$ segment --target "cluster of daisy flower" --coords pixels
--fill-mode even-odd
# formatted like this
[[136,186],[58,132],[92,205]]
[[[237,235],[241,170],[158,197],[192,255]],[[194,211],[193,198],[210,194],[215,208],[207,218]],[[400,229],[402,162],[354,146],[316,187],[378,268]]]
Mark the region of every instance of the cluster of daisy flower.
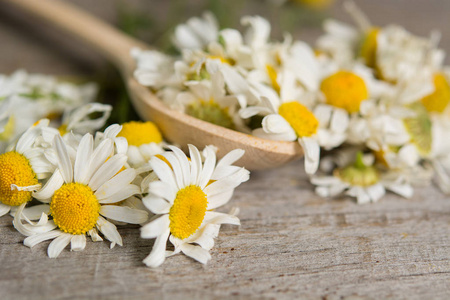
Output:
[[[127,224],[141,224],[141,238],[156,239],[151,252],[144,262],[147,266],[156,267],[162,264],[167,257],[181,252],[204,264],[211,258],[209,251],[213,246],[222,224],[240,225],[236,208],[227,214],[214,211],[230,201],[236,187],[249,179],[249,173],[246,169],[232,165],[245,153],[239,149],[233,150],[217,162],[215,146],[208,146],[200,152],[195,146],[189,145],[189,157],[177,147],[165,143],[158,128],[151,122],[128,122],[121,125],[114,123],[102,131],[113,107],[91,101],[95,96],[95,86],[89,85],[80,86],[60,82],[56,78],[39,75],[32,75],[19,71],[10,76],[0,76],[0,139],[2,147],[0,153],[0,217],[10,213],[13,218],[13,226],[25,236],[24,245],[30,248],[46,240],[52,240],[48,247],[48,257],[55,258],[70,244],[71,251],[80,251],[85,248],[87,235],[95,242],[106,239],[111,242],[110,247],[124,244],[117,227]],[[166,251],[167,239],[174,247]]]
[[267,20],[258,16],[245,16],[240,21],[246,29],[243,33],[231,28],[220,29],[214,16],[207,12],[176,27],[173,42],[181,55],[171,56],[154,50],[146,51],[135,49],[131,52],[137,63],[135,77],[142,84],[149,87],[163,102],[171,108],[212,123],[267,139],[286,141],[298,141],[303,148],[305,156],[305,172],[309,174],[318,194],[326,197],[346,194],[357,198],[358,203],[377,202],[389,190],[408,198],[413,194],[412,185],[429,182],[434,175],[443,191],[450,192],[450,163],[448,129],[449,131],[450,71],[443,64],[444,52],[438,48],[439,34],[434,32],[427,38],[418,37],[396,25],[381,27],[373,26],[364,15],[351,1],[344,5],[355,21],[356,27],[328,19],[324,24],[325,34],[318,39],[314,47],[285,33],[283,41],[271,41],[270,36],[271,26]]

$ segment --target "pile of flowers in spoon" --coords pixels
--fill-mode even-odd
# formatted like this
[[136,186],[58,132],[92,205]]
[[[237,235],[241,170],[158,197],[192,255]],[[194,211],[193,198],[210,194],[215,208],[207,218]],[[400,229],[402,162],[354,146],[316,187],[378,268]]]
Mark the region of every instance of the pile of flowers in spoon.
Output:
[[173,44],[179,50],[180,56],[170,56],[154,50],[146,51],[135,49],[131,52],[138,65],[134,75],[140,83],[148,87],[169,107],[200,119],[231,129],[251,134],[262,138],[283,141],[298,141],[304,150],[304,167],[319,195],[328,197],[346,194],[357,198],[358,203],[376,202],[389,190],[405,197],[411,197],[414,184],[430,182],[434,175],[439,186],[446,193],[450,193],[450,172],[449,139],[446,133],[450,125],[449,111],[450,93],[450,70],[443,65],[444,52],[438,48],[439,34],[434,32],[427,38],[418,37],[395,25],[374,27],[352,2],[346,2],[345,7],[356,22],[355,27],[330,19],[324,23],[325,34],[318,39],[315,48],[285,33],[284,41],[271,41],[270,36],[271,25],[260,16],[245,16],[240,21],[247,29],[242,33],[234,29],[220,29],[214,16],[207,12],[201,18],[193,18],[175,28]]
[[[19,71],[10,76],[0,76],[1,92],[0,138],[2,147],[0,154],[0,217],[9,213],[14,217],[13,226],[25,236],[24,245],[30,248],[46,240],[52,240],[48,247],[48,256],[55,259],[70,244],[71,252],[85,249],[88,236],[95,242],[106,239],[111,242],[110,246],[123,245],[123,240],[116,226],[128,224],[142,224],[141,237],[148,239],[156,238],[152,252],[143,262],[150,267],[158,267],[167,257],[181,252],[204,264],[211,258],[209,251],[214,246],[214,238],[218,236],[221,224],[241,225],[235,208],[228,214],[214,211],[229,202],[236,187],[249,179],[249,170],[232,165],[245,153],[239,149],[233,150],[217,162],[215,146],[208,146],[201,152],[195,146],[189,145],[189,157],[176,147],[165,143],[159,130],[152,122],[128,122],[121,125],[113,124],[102,130],[112,110],[112,106],[91,102],[95,96],[95,86],[90,85],[80,86],[61,82],[53,77],[29,74]],[[174,247],[166,251],[167,239]]]

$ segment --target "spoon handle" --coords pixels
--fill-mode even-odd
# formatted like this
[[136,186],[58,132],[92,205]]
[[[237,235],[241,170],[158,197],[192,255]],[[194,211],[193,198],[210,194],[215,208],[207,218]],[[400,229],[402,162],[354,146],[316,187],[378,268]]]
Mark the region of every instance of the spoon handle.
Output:
[[74,6],[67,1],[51,0],[2,0],[22,9],[27,12],[38,17],[63,30],[91,46],[115,65],[126,75],[131,75],[134,68],[134,62],[130,55],[130,51],[133,47],[150,48],[144,43],[125,34],[108,24]]

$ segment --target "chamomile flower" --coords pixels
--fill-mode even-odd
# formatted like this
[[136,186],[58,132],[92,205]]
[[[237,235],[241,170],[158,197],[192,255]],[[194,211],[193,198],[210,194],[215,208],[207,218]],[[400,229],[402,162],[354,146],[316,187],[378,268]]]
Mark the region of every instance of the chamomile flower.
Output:
[[[406,198],[410,198],[413,194],[413,190],[410,184],[403,177],[399,176],[394,179],[388,174],[383,174],[373,163],[373,157],[366,158],[364,159],[362,153],[358,152],[355,162],[347,165],[335,168],[332,176],[315,176],[311,178],[311,183],[317,186],[316,193],[323,197],[335,197],[343,193],[356,198],[358,204],[363,204],[371,202],[376,202],[384,196],[387,189]],[[364,160],[371,160],[372,162],[364,162]]]
[[141,167],[147,163],[152,156],[163,153],[167,145],[163,140],[162,135],[158,128],[154,123],[149,121],[145,122],[133,121],[122,124],[122,129],[116,136],[126,138],[128,145],[127,155],[128,157],[128,162],[132,167],[137,168]]
[[46,183],[39,191],[34,193],[34,197],[43,202],[49,204],[49,214],[53,219],[47,223],[54,224],[54,228],[48,227],[49,231],[42,232],[41,224],[22,224],[20,210],[15,216],[14,225],[17,230],[28,237],[23,241],[26,246],[31,247],[46,240],[54,239],[50,244],[48,250],[49,257],[56,258],[70,242],[72,251],[82,251],[86,245],[86,233],[95,241],[103,240],[98,234],[99,230],[111,243],[111,249],[116,244],[122,245],[122,239],[115,226],[108,219],[135,224],[143,223],[147,218],[147,212],[114,204],[140,193],[140,189],[131,183],[137,174],[132,168],[123,169],[127,159],[125,154],[114,154],[114,143],[112,139],[104,139],[96,148],[91,134],[84,135],[76,149],[72,149],[66,145],[60,135],[56,135],[53,144],[56,155],[57,169]]
[[[181,150],[175,147],[170,147],[172,151],[163,154],[164,160],[154,156],[149,162],[160,180],[150,182],[149,187],[149,194],[143,198],[144,205],[159,217],[141,228],[141,238],[157,238],[149,256],[143,260],[148,267],[156,267],[162,264],[166,257],[182,252],[188,256],[204,264],[211,258],[209,251],[213,246],[221,224],[228,224],[241,225],[237,216],[212,211],[228,202],[237,186],[249,179],[249,172],[243,168],[236,169],[230,165],[242,156],[243,151],[239,150],[230,152],[216,164],[216,157],[214,151],[210,146],[205,148],[206,157],[203,164],[200,152],[193,146],[189,144],[190,161]],[[168,239],[175,247],[174,251],[165,251]]]
[[35,141],[41,134],[41,128],[48,125],[49,120],[42,120],[37,124],[28,129],[19,139],[10,151],[0,154],[0,216],[6,215],[11,209],[15,209],[21,206],[24,207],[32,198],[33,192],[40,189],[41,185],[39,179],[46,178],[53,169],[49,161],[45,158],[43,149],[39,147],[35,147]]

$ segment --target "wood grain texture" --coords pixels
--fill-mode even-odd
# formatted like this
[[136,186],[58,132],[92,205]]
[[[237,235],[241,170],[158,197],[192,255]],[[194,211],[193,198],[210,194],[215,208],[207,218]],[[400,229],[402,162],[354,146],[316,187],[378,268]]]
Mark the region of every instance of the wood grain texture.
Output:
[[[323,299],[450,299],[450,199],[433,187],[417,188],[414,198],[407,200],[390,194],[376,204],[359,206],[349,199],[321,199],[313,193],[313,188],[307,181],[300,161],[278,169],[251,173],[251,180],[237,189],[234,198],[224,211],[234,206],[240,207],[241,227],[224,226],[211,253],[213,258],[205,267],[182,255],[171,257],[158,269],[148,269],[141,262],[150,251],[154,241],[140,239],[138,227],[128,226],[118,229],[124,240],[124,246],[109,249],[109,243],[88,243],[84,252],[64,250],[58,259],[49,259],[46,254],[47,242],[30,249],[22,245],[23,237],[12,228],[12,217],[0,217],[0,299],[237,299],[290,299],[294,298]],[[89,74],[104,64],[104,60],[81,46],[32,20],[25,26],[0,7],[0,72],[8,73],[20,67],[37,72],[61,74]],[[446,17],[450,9],[450,2],[445,0],[417,0],[379,1],[361,0],[357,2],[378,24],[401,23],[414,32],[425,35],[434,27],[443,31],[443,49],[450,51],[450,20]],[[114,21],[114,6],[108,0],[98,0],[96,6],[87,0],[73,0],[78,4],[109,21]],[[303,31],[296,36],[312,40],[318,31]],[[337,7],[334,13],[341,19],[347,19]],[[134,5],[149,6],[148,2],[133,1]],[[165,5],[162,0],[154,0],[151,5]]]

